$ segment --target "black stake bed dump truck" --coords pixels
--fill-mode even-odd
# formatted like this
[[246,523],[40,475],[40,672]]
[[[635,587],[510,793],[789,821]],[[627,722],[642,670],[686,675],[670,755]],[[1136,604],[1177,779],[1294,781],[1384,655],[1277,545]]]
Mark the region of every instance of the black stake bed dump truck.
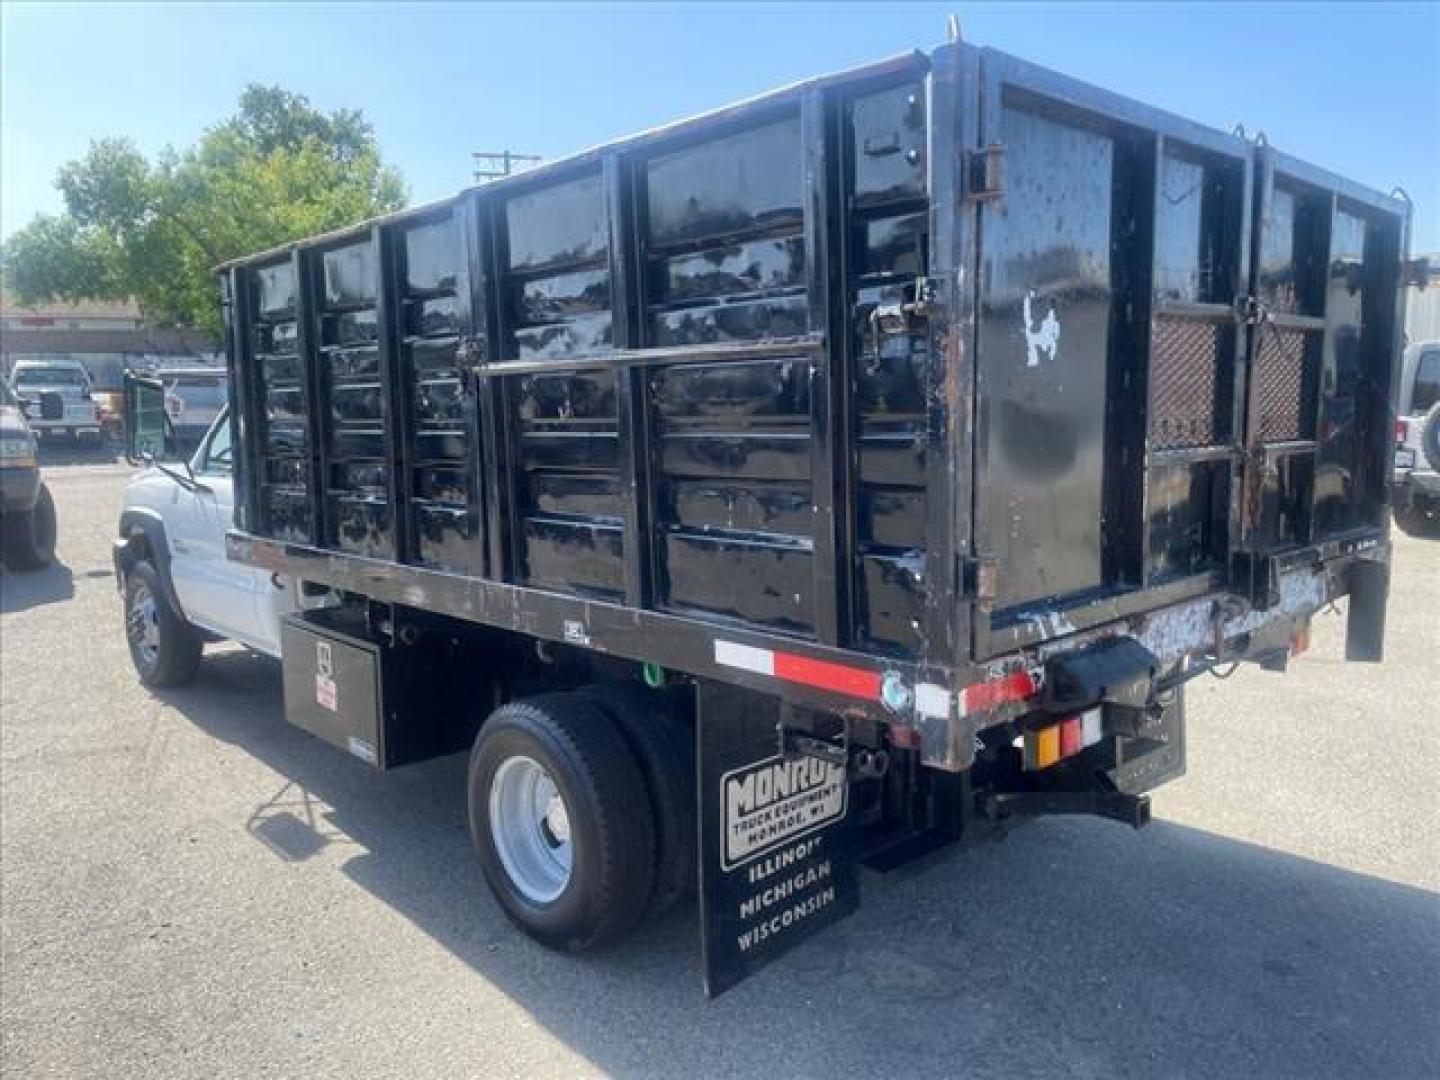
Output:
[[958,42],[800,85],[470,190],[454,198],[224,265],[239,480],[229,557],[299,579],[334,602],[289,618],[283,634],[288,715],[382,769],[473,746],[469,796],[475,843],[500,903],[527,933],[575,949],[617,934],[698,883],[706,986],[717,993],[858,904],[857,865],[887,867],[1030,814],[1091,813],[1140,827],[1149,817],[1147,791],[1184,772],[1184,682],[1241,660],[1283,670],[1319,610],[1348,594],[1348,657],[1379,659],[1388,582],[1387,498],[1407,223],[1407,206],[1240,136],[1208,129],[996,52]]

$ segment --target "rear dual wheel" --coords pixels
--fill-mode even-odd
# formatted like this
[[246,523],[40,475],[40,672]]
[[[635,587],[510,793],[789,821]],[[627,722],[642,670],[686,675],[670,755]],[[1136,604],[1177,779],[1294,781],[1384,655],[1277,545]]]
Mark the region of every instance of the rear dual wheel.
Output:
[[645,914],[655,878],[655,825],[641,769],[619,731],[599,707],[575,694],[553,694],[505,704],[485,721],[473,749],[469,772],[469,812],[471,832],[488,883],[507,915],[532,937],[553,948],[579,951],[626,932]]
[[487,880],[506,914],[528,934],[550,947],[578,951],[620,936],[644,917],[664,909],[688,888],[694,876],[694,815],[691,772],[675,722],[663,709],[663,698],[634,688],[593,687],[577,692],[544,695],[502,706],[483,724],[472,753],[469,774],[470,830]]

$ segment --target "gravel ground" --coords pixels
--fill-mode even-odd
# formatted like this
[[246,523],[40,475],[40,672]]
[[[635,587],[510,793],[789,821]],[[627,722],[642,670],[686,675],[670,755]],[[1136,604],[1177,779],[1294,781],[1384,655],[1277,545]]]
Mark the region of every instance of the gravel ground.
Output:
[[484,886],[465,833],[462,755],[379,776],[283,723],[278,665],[233,649],[214,649],[194,686],[156,696],[138,686],[126,657],[108,551],[127,470],[111,464],[50,469],[61,525],[60,566],[40,575],[5,575],[0,635],[0,1051],[7,1077],[493,1077],[574,1074],[789,1076],[917,1074],[1100,1077],[1440,1077],[1440,784],[1440,571],[1440,544],[1398,537],[1388,660],[1378,667],[1342,663],[1343,619],[1317,620],[1313,650],[1282,677],[1251,670],[1196,685],[1190,701],[1189,776],[1156,794],[1154,826],[1138,834],[1103,820],[1044,820],[995,845],[947,856],[916,873],[865,879],[863,911],[712,1004],[699,993],[696,911],[683,909],[597,956],[551,955],[509,928]]

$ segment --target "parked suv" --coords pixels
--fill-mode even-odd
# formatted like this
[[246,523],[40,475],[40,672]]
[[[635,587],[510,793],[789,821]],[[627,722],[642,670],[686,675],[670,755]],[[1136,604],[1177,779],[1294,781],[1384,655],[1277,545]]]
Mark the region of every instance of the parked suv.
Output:
[[49,361],[20,361],[13,368],[10,381],[17,396],[28,404],[27,419],[34,433],[41,436],[64,435],[101,437],[100,407],[91,397],[91,379],[83,365],[73,360]]
[[1412,536],[1440,537],[1440,340],[1412,344],[1407,348],[1402,365],[1402,379],[1398,401],[1397,438],[1394,474],[1394,514],[1397,525]]
[[0,377],[0,539],[6,564],[16,569],[39,569],[52,562],[56,533],[55,511],[49,491],[41,480],[36,454],[36,442],[18,398],[4,379]]

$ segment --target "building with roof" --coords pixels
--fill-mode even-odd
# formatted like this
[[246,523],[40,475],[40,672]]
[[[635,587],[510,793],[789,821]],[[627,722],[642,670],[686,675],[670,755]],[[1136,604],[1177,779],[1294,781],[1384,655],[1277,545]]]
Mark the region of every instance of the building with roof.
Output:
[[202,330],[151,327],[145,323],[137,306],[131,301],[46,302],[30,306],[19,305],[7,291],[0,294],[0,370],[7,374],[19,360],[75,359],[87,368],[97,390],[118,390],[126,368],[143,370],[163,366],[223,363],[220,344]]

